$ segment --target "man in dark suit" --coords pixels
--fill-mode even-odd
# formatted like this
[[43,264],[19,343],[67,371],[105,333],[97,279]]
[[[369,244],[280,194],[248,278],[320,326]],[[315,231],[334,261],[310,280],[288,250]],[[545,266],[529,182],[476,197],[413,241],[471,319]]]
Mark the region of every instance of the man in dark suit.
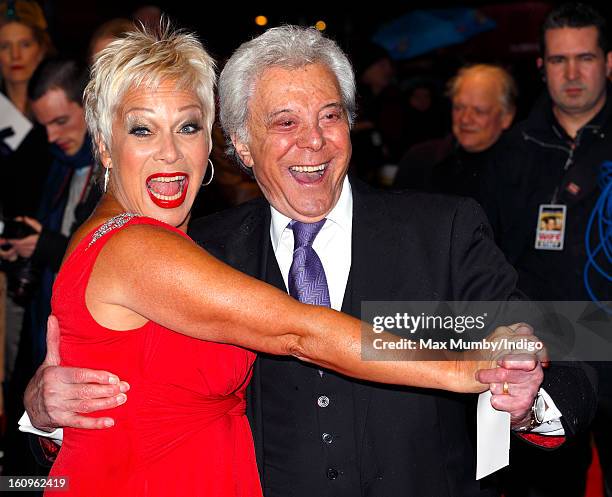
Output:
[[[192,236],[208,250],[236,268],[287,290],[302,301],[308,301],[316,289],[318,301],[359,317],[363,300],[505,300],[517,297],[514,273],[492,241],[482,212],[474,202],[438,196],[379,193],[346,178],[351,152],[349,129],[354,113],[354,79],[349,61],[336,44],[312,29],[287,26],[273,29],[240,47],[228,62],[220,78],[221,121],[242,166],[252,172],[266,197],[192,224]],[[475,459],[471,434],[474,419],[468,408],[475,398],[360,382],[286,358],[262,357],[258,360],[248,403],[265,496],[423,496],[496,495],[492,482],[475,482]],[[557,383],[544,384],[546,392],[539,388],[543,377],[541,365],[505,362],[503,368],[480,372],[480,380],[491,385],[494,407],[510,412],[514,428],[557,430],[569,436],[587,422],[593,410],[593,390],[586,375],[578,368],[560,371]],[[55,367],[35,378],[26,394],[26,404],[35,426],[62,426],[62,422],[82,422],[71,413],[50,413],[46,406],[60,404],[39,390],[52,377],[62,375],[65,383],[82,383],[85,374],[93,382],[96,373],[79,370],[78,377]],[[548,415],[560,409],[563,416],[554,415],[536,428],[531,407],[538,392],[547,398]],[[304,289],[295,268],[308,272],[317,267],[317,284]],[[84,401],[80,393],[80,406],[93,410],[114,405],[115,399]],[[585,402],[575,405],[558,391],[586,391]],[[317,235],[302,244],[301,233],[315,226]],[[299,253],[308,252],[309,261],[300,267]]]
[[[228,61],[219,80],[221,123],[241,164],[253,173],[266,198],[193,224],[191,235],[212,253],[241,270],[291,292],[296,240],[294,223],[325,223],[312,243],[325,271],[331,306],[360,317],[362,301],[393,300],[503,300],[517,298],[515,274],[491,240],[485,218],[474,202],[438,196],[385,194],[346,179],[351,149],[348,130],[355,106],[351,97],[352,72],[348,61],[334,43],[312,30],[287,26],[273,29],[240,47]],[[495,495],[495,489],[476,481],[470,430],[473,420],[465,406],[475,399],[358,382],[284,358],[262,357],[258,360],[249,404],[264,492],[266,496],[357,495]],[[510,396],[503,396],[501,381],[492,387],[496,406],[511,411],[514,427],[529,425],[530,408],[542,377],[539,364],[534,371],[514,370]],[[570,372],[564,388],[580,388],[588,383],[586,378]],[[579,428],[563,416],[566,435]],[[584,411],[579,417],[586,421],[590,414]]]

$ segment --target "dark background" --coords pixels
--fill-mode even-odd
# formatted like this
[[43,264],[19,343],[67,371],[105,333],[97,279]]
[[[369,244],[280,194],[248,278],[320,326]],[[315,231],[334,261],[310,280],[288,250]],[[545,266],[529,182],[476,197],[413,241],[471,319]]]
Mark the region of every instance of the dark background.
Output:
[[[381,26],[415,9],[459,7],[474,7],[498,23],[497,29],[476,36],[464,44],[443,48],[411,60],[397,62],[397,80],[406,82],[416,77],[429,77],[439,88],[439,94],[443,94],[445,81],[461,66],[470,62],[488,62],[499,63],[507,67],[517,79],[520,92],[518,119],[524,116],[543,87],[534,64],[537,54],[538,29],[547,11],[561,2],[547,1],[519,2],[496,2],[476,1],[460,2],[438,1],[395,2],[385,1],[345,3],[315,0],[300,4],[285,5],[265,2],[245,6],[232,2],[192,2],[163,0],[155,3],[179,26],[197,32],[206,47],[222,66],[223,62],[239,44],[259,34],[269,27],[285,23],[311,25],[322,19],[328,24],[325,33],[335,39],[348,52],[362,40],[367,39]],[[128,17],[145,2],[133,0],[117,1],[89,0],[41,0],[55,45],[61,54],[85,60],[90,36],[100,24],[114,17]],[[587,2],[598,8],[608,19],[612,19],[612,2]],[[254,18],[258,15],[268,16],[268,25],[262,28],[255,25]]]
[[[376,30],[378,26],[414,9],[446,8],[463,6],[468,7],[532,5],[537,10],[543,5],[555,5],[562,2],[494,2],[478,1],[456,2],[434,0],[430,1],[393,2],[387,1],[369,2],[365,0],[358,2],[310,1],[301,6],[293,1],[290,6],[268,2],[257,2],[257,6],[243,6],[236,2],[213,2],[173,1],[163,0],[155,3],[180,25],[198,32],[208,48],[218,57],[228,56],[241,42],[262,32],[264,28],[260,28],[253,23],[256,15],[266,15],[269,20],[268,27],[284,23],[311,25],[321,18],[326,21],[328,28],[326,32],[346,47],[355,37],[366,37]],[[84,55],[89,36],[99,24],[113,17],[129,17],[134,10],[147,2],[131,0],[120,1],[86,0],[42,0],[41,2],[48,17],[54,39],[61,50],[72,55]],[[609,18],[612,13],[612,2],[588,2],[596,7]],[[520,30],[522,26],[517,24],[516,29]],[[529,21],[523,18],[516,21]]]

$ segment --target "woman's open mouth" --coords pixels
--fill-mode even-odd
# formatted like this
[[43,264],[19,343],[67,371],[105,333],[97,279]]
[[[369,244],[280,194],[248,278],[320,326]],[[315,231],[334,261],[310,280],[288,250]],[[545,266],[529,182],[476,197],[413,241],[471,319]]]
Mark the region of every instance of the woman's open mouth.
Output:
[[189,181],[189,177],[184,173],[158,173],[152,175],[147,178],[146,183],[148,193],[152,201],[159,207],[168,209],[180,206],[185,201]]

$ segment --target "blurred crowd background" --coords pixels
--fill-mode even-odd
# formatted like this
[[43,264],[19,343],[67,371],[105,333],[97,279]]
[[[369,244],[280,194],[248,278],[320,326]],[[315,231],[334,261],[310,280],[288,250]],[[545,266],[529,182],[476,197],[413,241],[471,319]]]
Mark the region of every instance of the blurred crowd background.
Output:
[[[369,182],[385,186],[391,185],[402,157],[413,145],[449,135],[451,122],[450,101],[447,97],[447,83],[460,67],[472,63],[491,63],[503,65],[516,80],[518,91],[516,123],[526,117],[536,99],[545,88],[535,62],[539,49],[539,29],[548,12],[562,2],[451,2],[447,1],[385,2],[354,7],[344,3],[314,1],[307,4],[282,7],[269,3],[250,4],[223,15],[216,7],[200,15],[189,2],[159,2],[153,5],[136,2],[88,2],[86,9],[78,0],[41,1],[49,23],[49,31],[58,52],[69,57],[84,60],[90,56],[92,34],[106,21],[119,18],[140,19],[146,23],[154,22],[162,11],[186,29],[195,30],[222,67],[223,62],[242,41],[252,38],[270,27],[285,23],[316,26],[335,39],[351,56],[360,84],[360,110],[353,137],[355,170]],[[253,195],[255,190],[243,184],[245,191],[234,188],[242,179],[224,170],[227,174],[197,207],[198,212],[213,211]],[[585,2],[594,5],[608,19],[612,14],[612,3]]]

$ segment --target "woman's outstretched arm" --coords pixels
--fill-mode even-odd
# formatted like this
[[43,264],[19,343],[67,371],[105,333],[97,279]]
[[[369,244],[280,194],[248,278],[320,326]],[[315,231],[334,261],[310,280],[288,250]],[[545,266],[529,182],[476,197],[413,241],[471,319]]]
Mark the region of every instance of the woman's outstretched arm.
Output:
[[[115,235],[104,250],[106,255],[98,259],[88,287],[87,301],[89,309],[100,324],[115,329],[137,328],[148,319],[205,339],[231,343],[279,354],[292,354],[303,360],[314,362],[343,373],[376,381],[442,388],[459,391],[481,391],[485,385],[474,382],[474,370],[491,368],[491,361],[470,362],[464,361],[418,362],[414,361],[382,362],[362,361],[360,355],[360,321],[332,310],[300,304],[279,290],[234,271],[179,235],[152,226],[133,226]],[[99,430],[113,425],[113,419],[107,415],[95,417],[82,414],[111,409],[125,402],[129,386],[112,372],[59,366],[59,325],[51,316],[47,336],[47,357],[28,385],[24,397],[26,409],[34,426],[47,431],[66,426]],[[90,221],[80,232],[86,232],[106,220],[98,218]]]
[[282,291],[233,269],[210,255],[190,240],[161,227],[135,223],[113,235],[102,250],[95,264],[87,290],[87,305],[95,319],[101,324],[112,329],[131,329],[140,324],[137,320],[151,320],[186,335],[200,339],[237,345],[254,350],[279,355],[291,355],[350,376],[378,382],[464,392],[478,392],[487,388],[475,379],[475,370],[493,366],[493,358],[469,362],[460,354],[411,351],[409,356],[402,352],[386,361],[363,361],[361,352],[362,322],[347,315],[322,307],[301,304]]

